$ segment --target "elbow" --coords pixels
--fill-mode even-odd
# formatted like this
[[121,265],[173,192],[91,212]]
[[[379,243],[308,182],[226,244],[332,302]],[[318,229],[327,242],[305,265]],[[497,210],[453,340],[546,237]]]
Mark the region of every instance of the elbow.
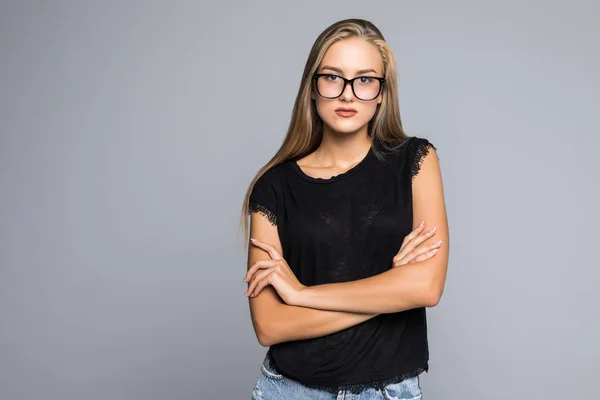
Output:
[[254,307],[251,311],[252,322],[256,337],[259,343],[263,347],[269,347],[275,344],[285,341],[286,324],[284,323],[285,319],[280,305],[278,303],[277,305]]
[[443,284],[440,284],[437,279],[432,279],[429,284],[427,290],[425,290],[426,295],[424,297],[424,307],[434,307],[438,305],[441,299],[443,291]]
[[276,343],[275,339],[273,335],[272,325],[267,322],[269,321],[255,321],[254,327],[257,339],[259,343],[262,347],[269,347]]
[[433,307],[437,306],[442,296],[434,291],[431,291],[427,296],[424,302],[424,306],[427,307]]
[[269,337],[267,335],[261,334],[257,334],[257,338],[259,343],[262,347],[269,347],[273,344]]

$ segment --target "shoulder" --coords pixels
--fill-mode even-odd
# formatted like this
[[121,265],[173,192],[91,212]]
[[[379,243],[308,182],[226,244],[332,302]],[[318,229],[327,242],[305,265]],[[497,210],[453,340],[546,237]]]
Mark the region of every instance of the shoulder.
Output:
[[286,171],[285,161],[270,167],[259,176],[254,183],[251,193],[251,199],[255,197],[263,197],[268,196],[274,199],[280,196],[280,192],[283,186],[283,183],[286,179],[285,175]]
[[411,141],[412,146],[415,148],[425,148],[429,147],[434,149],[435,150],[436,148],[434,144],[428,139],[423,137],[422,137],[415,136],[407,138]]
[[431,147],[436,151],[436,146],[428,139],[423,137],[415,136],[409,136],[401,140],[392,142],[391,142],[384,146],[383,147],[389,150],[390,153],[399,157],[403,157],[413,155],[418,152],[428,151]]
[[257,213],[261,214],[267,218],[272,225],[277,225],[278,193],[278,186],[277,171],[276,167],[270,167],[257,178],[253,185],[249,196],[248,209],[249,214]]
[[428,157],[432,157],[436,159],[439,159],[436,147],[429,139],[415,136],[410,138],[411,142],[409,148],[410,150],[408,154],[408,162],[410,167],[411,175],[413,179],[419,174],[423,164]]
[[432,150],[437,151],[436,146],[427,138],[416,136],[409,136],[397,142],[389,143],[386,147],[389,151],[390,154],[403,160],[414,158],[416,156],[426,155]]
[[430,149],[436,150],[436,147],[428,138],[416,136],[406,137],[404,144],[408,155],[413,156],[416,154],[424,153],[428,153]]
[[285,161],[276,165],[272,166],[263,173],[257,180],[256,185],[263,186],[267,186],[277,189],[280,185],[282,179],[285,179],[284,175],[286,171],[285,165],[286,163]]
[[434,155],[437,160],[437,148],[428,138],[417,136],[409,136],[402,140],[394,143],[389,146],[389,155],[393,158],[395,163],[399,168],[403,175],[408,174],[413,179],[419,172],[425,159],[430,155]]

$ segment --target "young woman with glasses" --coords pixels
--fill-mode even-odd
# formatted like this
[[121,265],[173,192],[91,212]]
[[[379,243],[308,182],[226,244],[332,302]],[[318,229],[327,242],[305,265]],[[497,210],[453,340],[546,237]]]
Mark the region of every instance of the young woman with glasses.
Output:
[[347,19],[335,23],[324,30],[316,40],[308,56],[287,134],[278,152],[257,174],[246,193],[242,215],[245,238],[251,237],[248,252],[247,293],[254,330],[261,345],[269,348],[263,361],[253,394],[254,399],[417,399],[422,397],[419,375],[429,369],[426,308],[437,305],[444,289],[448,260],[449,238],[441,174],[436,147],[425,138],[407,135],[402,128],[399,110],[395,57],[377,27],[363,19]]

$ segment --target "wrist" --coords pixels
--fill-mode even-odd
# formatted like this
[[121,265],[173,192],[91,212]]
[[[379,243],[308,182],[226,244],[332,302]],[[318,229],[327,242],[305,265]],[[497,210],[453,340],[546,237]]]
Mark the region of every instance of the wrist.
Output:
[[292,301],[294,306],[309,307],[308,304],[308,299],[310,298],[310,294],[312,290],[313,289],[309,286],[303,286],[296,294],[294,297]]

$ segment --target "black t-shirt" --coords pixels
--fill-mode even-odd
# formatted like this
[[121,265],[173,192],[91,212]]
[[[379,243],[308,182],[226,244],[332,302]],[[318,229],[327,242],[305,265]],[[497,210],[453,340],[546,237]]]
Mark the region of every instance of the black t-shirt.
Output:
[[[269,169],[257,180],[250,197],[250,213],[259,212],[268,217],[277,228],[283,251],[283,256],[300,282],[307,286],[357,280],[379,274],[392,268],[392,259],[398,252],[404,239],[412,230],[412,180],[418,173],[424,157],[433,146],[426,138],[408,137],[396,149],[382,153],[383,159],[377,157],[372,146],[366,156],[350,170],[327,179],[311,177],[303,172],[294,159],[287,160]],[[339,390],[359,390],[367,386],[382,388],[385,384],[402,380],[429,370],[429,356],[425,307],[400,312],[382,314],[356,325],[335,333],[316,338],[279,343],[271,346],[269,352],[278,372],[307,386],[319,388],[335,393]]]

